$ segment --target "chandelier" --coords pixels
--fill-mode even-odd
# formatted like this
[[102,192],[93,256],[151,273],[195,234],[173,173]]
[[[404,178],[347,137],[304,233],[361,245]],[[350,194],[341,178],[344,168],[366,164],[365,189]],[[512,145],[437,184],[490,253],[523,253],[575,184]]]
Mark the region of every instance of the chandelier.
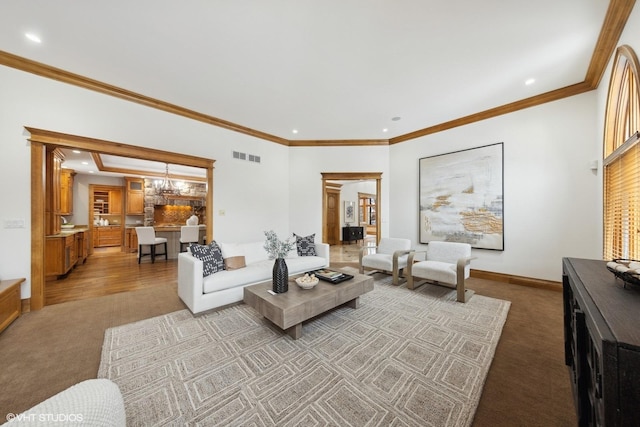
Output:
[[161,196],[176,195],[180,195],[180,190],[177,185],[174,184],[170,179],[169,175],[168,164],[166,164],[165,173],[164,179],[155,181],[156,194]]

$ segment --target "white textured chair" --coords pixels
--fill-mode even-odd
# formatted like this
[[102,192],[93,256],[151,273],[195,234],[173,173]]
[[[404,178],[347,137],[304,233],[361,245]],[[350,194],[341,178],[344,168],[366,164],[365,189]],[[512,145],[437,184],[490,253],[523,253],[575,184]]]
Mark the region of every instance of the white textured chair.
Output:
[[89,379],[72,386],[51,397],[28,410],[11,418],[7,416],[8,422],[4,425],[13,426],[39,426],[52,425],[69,426],[75,425],[82,426],[126,426],[125,408],[122,395],[118,386],[113,382],[107,379]]
[[[138,263],[140,264],[142,257],[150,254],[151,258],[153,264],[157,255],[164,255],[166,261],[167,259],[167,239],[165,238],[155,236],[155,231],[153,227],[137,227],[135,228],[138,240]],[[156,254],[156,247],[161,244],[164,245],[164,253]],[[143,246],[150,246],[150,252],[144,254],[142,250]]]
[[181,232],[179,240],[180,242],[180,252],[186,252],[186,247],[190,243],[199,243],[200,227],[197,225],[192,226],[191,224],[186,226],[181,226]]
[[359,270],[360,274],[364,274],[365,269],[376,271],[389,272],[393,275],[393,284],[398,285],[400,275],[403,269],[406,268],[408,256],[411,248],[411,240],[400,238],[381,238],[378,246],[363,246],[359,252]]
[[[424,279],[434,284],[442,284],[449,287],[453,287],[457,289],[457,301],[462,302],[467,302],[475,292],[465,289],[465,281],[470,275],[470,261],[474,259],[471,255],[471,246],[465,243],[433,241],[429,243],[426,251],[413,251],[409,254],[407,272],[407,289],[414,289],[416,279]],[[425,259],[416,262],[415,257],[416,253],[426,253]],[[422,281],[418,286],[425,284]]]

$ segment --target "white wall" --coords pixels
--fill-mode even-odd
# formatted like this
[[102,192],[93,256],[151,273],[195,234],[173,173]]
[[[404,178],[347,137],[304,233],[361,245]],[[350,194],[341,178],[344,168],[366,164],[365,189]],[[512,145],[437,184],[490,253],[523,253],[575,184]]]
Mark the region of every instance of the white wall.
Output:
[[599,259],[601,255],[601,201],[598,192],[600,178],[589,169],[589,162],[599,158],[595,91],[585,94],[524,110],[391,146],[390,160],[391,176],[390,213],[391,221],[390,234],[396,237],[410,238],[414,243],[418,242],[418,162],[420,158],[500,142],[504,142],[504,251],[473,250],[474,260],[471,266],[476,269],[557,281],[561,281],[561,258],[567,256]]
[[333,172],[382,172],[381,188],[381,236],[387,236],[389,231],[390,216],[388,203],[390,178],[389,165],[389,146],[351,146],[349,147],[295,147],[290,149],[290,175],[291,179],[289,184],[291,205],[291,231],[299,235],[308,235],[316,232],[317,238],[322,236],[322,173]]
[[[287,147],[163,112],[5,67],[0,67],[0,141],[3,150],[0,159],[0,181],[4,183],[0,191],[0,278],[26,277],[27,281],[22,286],[22,298],[30,298],[30,148],[23,127],[27,126],[145,147],[149,147],[215,159],[214,182],[214,236],[217,240],[244,242],[264,239],[263,230],[272,229],[279,233],[289,234],[289,151]],[[261,155],[262,164],[232,159],[232,150]],[[319,228],[317,217],[301,216],[295,221],[299,229]],[[10,229],[4,228],[5,220],[23,220],[26,228]],[[218,213],[224,209],[224,217]]]

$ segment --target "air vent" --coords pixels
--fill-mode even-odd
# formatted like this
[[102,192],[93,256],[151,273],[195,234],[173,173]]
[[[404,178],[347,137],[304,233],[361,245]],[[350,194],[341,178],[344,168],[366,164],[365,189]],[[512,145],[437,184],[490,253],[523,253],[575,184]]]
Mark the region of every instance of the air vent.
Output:
[[242,160],[246,160],[246,153],[236,152],[238,151],[233,151],[233,158],[239,159]]
[[261,157],[257,155],[243,153],[241,152],[233,151],[233,157],[234,159],[243,160],[247,160],[251,162],[257,163],[261,163]]

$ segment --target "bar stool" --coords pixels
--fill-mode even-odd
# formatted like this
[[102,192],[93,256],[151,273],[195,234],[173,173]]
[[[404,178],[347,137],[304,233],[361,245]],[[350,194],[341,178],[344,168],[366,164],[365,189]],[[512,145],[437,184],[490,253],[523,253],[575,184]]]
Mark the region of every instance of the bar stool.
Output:
[[180,252],[186,252],[186,247],[191,243],[199,243],[200,228],[198,225],[192,226],[188,225],[186,226],[181,226],[181,232],[179,242],[180,240]]
[[[144,256],[150,255],[153,264],[155,262],[156,252],[156,246],[162,244],[164,245],[164,252],[156,255],[164,255],[166,261],[168,259],[167,254],[167,239],[162,237],[156,237],[154,227],[135,227],[138,240],[138,264],[140,264],[141,258]],[[142,249],[143,246],[150,246],[150,252],[143,254]]]

